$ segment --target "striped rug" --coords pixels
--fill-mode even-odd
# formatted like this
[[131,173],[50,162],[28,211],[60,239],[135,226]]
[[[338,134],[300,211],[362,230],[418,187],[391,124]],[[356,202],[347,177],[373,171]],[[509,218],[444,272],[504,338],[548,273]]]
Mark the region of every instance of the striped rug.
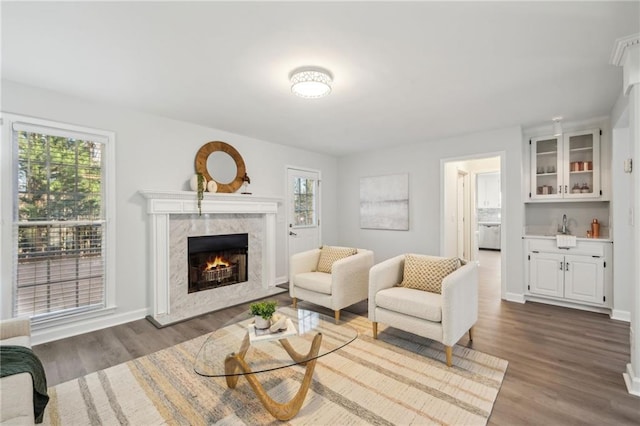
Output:
[[[454,366],[448,369],[444,363],[445,355],[441,344],[390,328],[381,327],[378,341],[372,338],[370,323],[366,318],[345,313],[343,318],[360,332],[359,338],[342,349],[319,359],[314,374],[314,380],[302,408],[297,416],[289,422],[279,422],[269,415],[254,395],[246,380],[241,377],[236,389],[227,389],[225,379],[201,377],[193,372],[194,358],[207,336],[202,336],[167,349],[49,388],[50,400],[43,424],[56,425],[224,425],[290,424],[295,425],[356,425],[363,424],[386,425],[425,424],[448,425],[485,425],[489,417],[507,368],[507,361],[460,346],[454,346]],[[298,389],[304,373],[303,368],[298,366],[260,374],[260,380],[273,398],[283,402],[289,400]]]

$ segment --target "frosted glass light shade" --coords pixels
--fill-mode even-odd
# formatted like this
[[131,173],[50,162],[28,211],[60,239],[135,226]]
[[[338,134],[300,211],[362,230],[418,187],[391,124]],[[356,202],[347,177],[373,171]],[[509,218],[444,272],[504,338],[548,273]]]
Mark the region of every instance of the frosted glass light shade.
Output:
[[332,76],[328,71],[318,68],[306,68],[294,70],[290,75],[291,87],[291,91],[296,95],[303,98],[319,98],[328,95],[331,91]]

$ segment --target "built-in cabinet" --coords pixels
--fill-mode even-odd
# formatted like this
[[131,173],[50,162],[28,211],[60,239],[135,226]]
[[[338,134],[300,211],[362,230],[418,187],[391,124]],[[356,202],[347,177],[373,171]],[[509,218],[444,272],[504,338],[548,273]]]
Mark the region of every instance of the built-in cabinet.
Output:
[[530,167],[531,185],[529,196],[530,201],[548,201],[560,199],[599,199],[602,195],[600,180],[600,129],[567,133],[562,136],[537,137],[530,140],[530,151],[531,163]]
[[525,242],[525,251],[527,258],[525,265],[527,281],[526,293],[530,296],[547,298],[555,301],[581,304],[595,307],[610,308],[612,299],[612,243],[608,240],[598,240],[578,239],[575,247],[563,248],[558,247],[555,238],[535,237],[526,237]]
[[500,172],[492,172],[490,173],[481,173],[476,176],[477,188],[477,208],[501,208],[500,177]]

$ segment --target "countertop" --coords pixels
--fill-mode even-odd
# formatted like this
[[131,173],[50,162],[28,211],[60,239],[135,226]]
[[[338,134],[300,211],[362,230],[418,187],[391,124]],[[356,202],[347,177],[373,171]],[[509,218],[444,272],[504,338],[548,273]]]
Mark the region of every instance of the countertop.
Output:
[[[613,242],[612,238],[608,237],[589,238],[585,237],[578,236],[575,238],[579,241],[584,241],[605,242]],[[541,235],[525,234],[522,238],[538,239],[542,239],[555,240],[556,238],[555,234],[553,235]]]
[[482,221],[481,221],[477,222],[478,225],[491,225],[493,226],[497,225],[501,225],[501,222]]

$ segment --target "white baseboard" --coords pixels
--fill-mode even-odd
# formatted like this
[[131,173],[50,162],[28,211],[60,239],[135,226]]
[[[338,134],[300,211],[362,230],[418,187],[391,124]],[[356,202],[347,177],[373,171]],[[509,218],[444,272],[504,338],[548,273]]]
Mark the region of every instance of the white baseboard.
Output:
[[633,371],[632,365],[630,362],[627,366],[627,371],[623,375],[626,386],[629,393],[636,396],[640,396],[640,377],[635,375]]
[[275,279],[276,285],[284,284],[288,282],[289,281],[288,276],[283,276],[279,277],[276,277],[276,281]]
[[69,322],[48,326],[34,326],[32,330],[31,341],[32,345],[36,345],[102,329],[145,318],[148,313],[147,308],[120,314],[96,316],[92,318],[82,319],[73,322]]
[[631,320],[629,311],[625,311],[617,310],[613,309],[611,313],[610,318],[616,320],[627,322],[630,322]]
[[524,304],[526,301],[524,294],[512,293],[506,293],[505,296],[505,300],[512,302],[514,302]]
[[565,300],[560,300],[532,295],[526,295],[526,301],[536,302],[551,305],[581,310],[598,313],[605,314],[611,316],[611,309],[602,307],[595,306],[585,305],[579,303],[575,303]]

